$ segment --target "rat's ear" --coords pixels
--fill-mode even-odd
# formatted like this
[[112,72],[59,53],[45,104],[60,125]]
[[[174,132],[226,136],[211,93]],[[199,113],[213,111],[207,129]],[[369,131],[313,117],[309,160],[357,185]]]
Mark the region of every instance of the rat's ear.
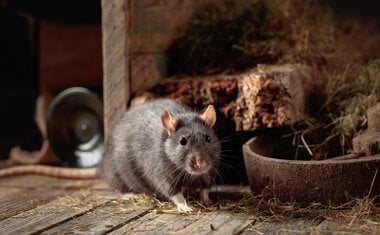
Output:
[[178,122],[178,118],[174,116],[169,112],[167,108],[164,108],[164,109],[161,115],[161,120],[162,124],[167,131],[170,136],[176,129]]
[[206,124],[207,125],[211,127],[215,124],[216,120],[216,112],[213,105],[209,105],[204,113],[199,116],[201,120],[203,120]]

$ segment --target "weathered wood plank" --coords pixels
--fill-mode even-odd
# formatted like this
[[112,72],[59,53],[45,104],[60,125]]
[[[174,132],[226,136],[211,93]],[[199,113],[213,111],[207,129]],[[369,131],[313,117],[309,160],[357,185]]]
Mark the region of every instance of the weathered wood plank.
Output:
[[23,212],[37,207],[38,206],[46,203],[58,196],[64,193],[62,190],[48,190],[45,188],[40,188],[36,189],[27,189],[18,191],[11,193],[4,197],[0,198],[0,221]]
[[270,221],[254,224],[248,227],[241,235],[252,235],[273,234],[310,234],[310,229],[316,226],[321,223],[322,219],[308,220],[300,218],[301,219],[294,219],[283,221]]
[[7,195],[11,195],[21,191],[23,189],[16,188],[0,187],[0,201],[5,198],[9,196]]
[[0,179],[0,187],[7,187],[24,188],[28,188],[45,187],[49,186],[52,183],[57,180],[56,178],[39,175],[17,175],[19,176],[14,176],[3,178]]
[[206,233],[209,234],[213,234],[217,233],[222,234],[238,234],[242,231],[247,227],[253,223],[253,219],[247,218],[247,216],[243,215],[234,215],[235,219],[234,217],[232,220],[225,223],[221,226],[218,228],[214,228],[214,230],[210,232]]
[[380,222],[378,223],[354,223],[350,225],[350,221],[336,220],[324,220],[324,221],[319,224],[319,225],[315,227],[310,229],[312,231],[316,233],[317,234],[329,234],[333,233],[340,234],[379,234],[380,230]]
[[127,0],[113,0],[115,1],[102,0],[102,25],[103,47],[103,69],[104,75],[103,79],[104,105],[104,122],[105,136],[107,139],[107,133],[126,110],[126,105],[130,95],[129,74],[128,28],[129,23],[127,13]]
[[155,222],[155,219],[159,216],[155,213],[153,212],[135,220],[130,222],[118,229],[110,233],[110,235],[126,234],[133,233],[138,233],[149,232],[151,228],[151,224]]
[[[240,214],[224,211],[214,211],[216,212],[203,213],[199,214],[199,219],[193,223],[183,229],[178,231],[178,234],[207,234],[211,232],[217,232],[215,231],[223,232],[222,228],[223,228],[225,224],[229,224],[231,226],[235,226],[239,228],[245,223],[245,221],[249,219]],[[238,223],[235,223],[236,220],[242,220]],[[229,228],[233,231],[234,227]]]
[[171,214],[151,212],[143,217],[129,223],[119,229],[114,231],[112,234],[126,234],[130,233],[145,234],[156,234],[158,230],[162,234],[171,234],[176,233],[190,224],[198,220],[202,216],[198,214],[191,214],[187,215],[181,214]]
[[130,63],[131,77],[136,79],[131,79],[131,91],[132,93],[139,90],[146,89],[150,88],[157,84],[162,78],[166,76],[166,63],[167,57],[163,54],[140,54],[136,55],[130,55]]
[[82,191],[79,191],[69,196],[61,197],[48,203],[18,214],[4,220],[0,221],[0,226],[3,234],[28,234],[39,233],[55,225],[71,219],[86,213],[86,212],[90,211],[96,207],[105,203],[110,200],[108,197],[93,194]]
[[128,223],[128,222],[144,215],[152,207],[146,206],[139,206],[127,204],[120,203],[115,201],[110,201],[103,205],[96,208],[92,211],[81,216],[68,221],[57,226],[42,233],[46,235],[49,234],[63,234],[67,233],[74,234],[84,233],[93,234],[104,234],[110,231],[115,227]]
[[41,175],[29,174],[27,175],[21,175],[3,178],[0,179],[0,187],[19,188],[35,188],[39,187],[58,188],[71,190],[76,189],[82,189],[86,188],[97,189],[110,189],[105,182],[99,179],[95,180],[63,179]]
[[22,175],[18,176],[4,178],[0,180],[0,189],[4,189],[0,194],[0,220],[10,217],[31,209],[48,202],[59,196],[72,192],[74,190],[80,190],[88,188],[92,188],[103,187],[103,181],[97,180],[64,180],[51,177],[36,175]]
[[192,223],[193,223],[198,220],[201,216],[197,214],[186,215],[182,214],[160,214],[156,220],[158,222],[157,225],[157,229],[158,229],[166,233],[172,233],[177,232],[182,229],[183,229]]
[[141,0],[131,0],[131,8],[129,13],[129,19],[131,22],[131,28],[129,37],[131,41],[130,48],[131,53],[135,53],[148,52],[152,53],[163,52],[169,47],[173,40],[179,36],[184,29],[185,24],[193,13],[196,7],[202,3],[202,1],[186,0],[163,1]]
[[89,189],[104,188],[104,181],[100,180],[83,180],[69,179],[71,180],[65,179],[58,179],[49,183],[49,187],[56,189],[54,188],[69,190],[74,190]]

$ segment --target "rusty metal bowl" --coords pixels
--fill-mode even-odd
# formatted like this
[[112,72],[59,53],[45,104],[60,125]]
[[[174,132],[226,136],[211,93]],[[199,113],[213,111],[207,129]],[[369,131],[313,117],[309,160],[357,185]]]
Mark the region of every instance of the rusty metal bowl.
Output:
[[279,155],[275,149],[284,144],[278,136],[274,135],[267,135],[250,139],[243,147],[244,158],[251,192],[255,195],[261,194],[269,198],[275,197],[283,201],[295,201],[301,203],[308,203],[317,202],[325,204],[341,204],[356,198],[372,197],[380,194],[380,154],[354,159],[343,159],[346,157],[340,157],[333,159],[317,161],[303,160],[288,160],[292,156],[274,156],[274,152]]

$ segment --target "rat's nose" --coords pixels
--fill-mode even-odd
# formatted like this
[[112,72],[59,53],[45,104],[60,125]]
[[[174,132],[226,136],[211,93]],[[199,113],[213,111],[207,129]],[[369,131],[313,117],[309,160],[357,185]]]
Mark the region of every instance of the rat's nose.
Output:
[[195,161],[195,169],[200,170],[206,169],[207,168],[207,164],[205,160],[197,159]]
[[190,155],[188,159],[189,161],[189,168],[190,166],[194,174],[204,174],[208,172],[211,166],[210,167],[210,163],[207,158],[206,158],[199,153],[197,152],[195,152]]

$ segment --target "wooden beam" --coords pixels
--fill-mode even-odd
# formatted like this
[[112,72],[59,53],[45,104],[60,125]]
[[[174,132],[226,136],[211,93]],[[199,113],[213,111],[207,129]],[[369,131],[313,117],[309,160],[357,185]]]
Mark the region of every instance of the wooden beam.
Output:
[[104,94],[103,98],[104,104],[104,123],[105,135],[107,138],[107,134],[115,123],[118,121],[126,109],[126,105],[130,95],[129,66],[128,37],[128,0],[113,0],[115,1],[102,0],[102,14],[103,60],[103,88]]

